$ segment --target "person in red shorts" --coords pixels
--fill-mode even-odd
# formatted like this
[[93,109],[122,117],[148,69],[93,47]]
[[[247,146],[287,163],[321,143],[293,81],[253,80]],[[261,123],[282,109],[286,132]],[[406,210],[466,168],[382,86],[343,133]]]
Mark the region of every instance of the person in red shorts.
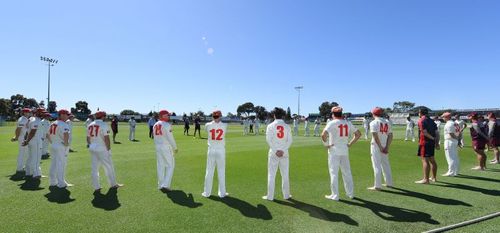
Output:
[[472,168],[472,170],[486,170],[486,156],[485,151],[486,145],[489,140],[487,133],[486,127],[480,121],[477,113],[474,112],[468,115],[472,123],[470,130],[474,152],[476,153],[478,161],[478,166]]
[[489,121],[488,124],[488,135],[490,139],[489,142],[490,147],[491,147],[494,152],[494,159],[489,163],[494,164],[500,164],[500,152],[498,148],[500,144],[500,122],[496,117],[494,113],[489,113],[488,116]]
[[[429,181],[436,182],[437,166],[434,157],[434,153],[435,149],[440,149],[439,143],[438,130],[436,123],[428,116],[428,109],[422,108],[419,111],[419,116],[420,118],[418,122],[419,136],[419,143],[418,152],[417,156],[421,157],[423,169],[423,179],[415,182],[415,183],[420,184],[428,184]],[[432,176],[433,177],[429,178],[430,172],[432,169]]]

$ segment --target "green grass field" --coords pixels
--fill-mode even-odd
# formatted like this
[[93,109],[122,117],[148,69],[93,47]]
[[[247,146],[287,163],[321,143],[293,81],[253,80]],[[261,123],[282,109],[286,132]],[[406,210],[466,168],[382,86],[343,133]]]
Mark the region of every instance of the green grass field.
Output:
[[[182,126],[176,126],[174,134],[179,148],[172,185],[174,191],[168,194],[157,191],[156,168],[156,156],[153,143],[147,136],[147,125],[139,124],[136,136],[139,142],[128,142],[128,125],[121,124],[118,139],[122,144],[112,145],[113,157],[118,181],[126,185],[115,193],[110,192],[103,196],[94,197],[90,176],[90,156],[85,147],[84,128],[80,123],[75,123],[73,147],[77,152],[69,155],[66,180],[76,185],[69,188],[67,193],[59,191],[49,191],[47,178],[42,179],[39,190],[26,190],[25,181],[14,181],[9,178],[14,173],[17,154],[17,143],[9,142],[15,128],[11,125],[0,127],[0,232],[420,232],[456,223],[500,211],[500,166],[488,165],[489,169],[482,172],[469,170],[475,163],[475,157],[470,147],[460,151],[462,177],[439,177],[439,182],[429,185],[418,185],[413,182],[421,178],[421,161],[416,155],[417,144],[403,141],[403,127],[395,128],[395,139],[390,156],[395,188],[373,193],[365,189],[373,184],[373,173],[369,151],[369,141],[361,140],[352,147],[350,157],[356,196],[354,200],[347,199],[341,182],[341,201],[337,202],[325,199],[324,195],[329,193],[329,177],[327,167],[327,153],[317,137],[295,137],[290,153],[290,178],[293,201],[284,201],[281,197],[281,177],[277,175],[276,200],[272,202],[262,200],[261,196],[265,194],[267,181],[267,147],[264,136],[242,136],[242,126],[232,125],[226,139],[226,184],[230,197],[223,199],[202,197],[206,158],[206,140],[196,139],[182,135]],[[454,232],[498,232],[499,218],[459,229]],[[439,175],[448,170],[442,149],[436,153]],[[50,160],[42,160],[43,175],[48,175]],[[104,194],[108,191],[108,185],[101,173]],[[218,184],[215,179],[213,195]],[[470,139],[466,137],[466,143],[470,145]]]

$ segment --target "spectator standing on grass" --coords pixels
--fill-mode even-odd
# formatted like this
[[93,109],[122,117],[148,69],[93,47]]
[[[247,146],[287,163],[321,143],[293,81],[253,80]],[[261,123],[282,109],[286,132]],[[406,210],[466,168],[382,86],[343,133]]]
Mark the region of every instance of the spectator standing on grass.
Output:
[[113,135],[112,134],[113,139],[113,143],[117,144],[116,137],[117,133],[118,135],[118,120],[117,116],[113,116],[113,118],[111,124],[112,133]]

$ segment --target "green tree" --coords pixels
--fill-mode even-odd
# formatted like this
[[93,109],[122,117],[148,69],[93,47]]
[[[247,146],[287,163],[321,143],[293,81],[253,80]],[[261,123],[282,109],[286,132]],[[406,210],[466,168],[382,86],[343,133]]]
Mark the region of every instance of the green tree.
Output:
[[57,111],[57,106],[56,101],[50,101],[48,105],[47,110],[48,112],[52,113]]
[[126,109],[121,111],[120,115],[139,115],[139,113],[132,110]]
[[255,114],[256,112],[256,117],[260,120],[264,120],[267,116],[269,114],[267,110],[266,111],[265,107],[261,106],[255,106],[254,109]]
[[407,101],[398,101],[400,102],[396,102],[393,104],[393,108],[392,111],[398,113],[400,113],[409,112],[413,107],[414,109],[415,103]]
[[247,117],[252,113],[255,111],[254,104],[250,102],[247,102],[243,104],[238,106],[237,111],[238,116],[241,116],[243,113]]
[[76,114],[83,115],[87,115],[91,113],[91,111],[88,107],[88,103],[85,101],[79,101],[75,103],[75,108],[71,108],[71,112],[76,115]]
[[11,113],[11,101],[8,99],[0,98],[0,116],[14,116]]
[[286,113],[285,120],[291,120],[292,118],[291,111],[290,107],[287,107]]
[[320,116],[324,118],[325,119],[327,119],[331,117],[331,110],[334,106],[335,107],[340,105],[336,102],[332,102],[324,101],[319,107]]

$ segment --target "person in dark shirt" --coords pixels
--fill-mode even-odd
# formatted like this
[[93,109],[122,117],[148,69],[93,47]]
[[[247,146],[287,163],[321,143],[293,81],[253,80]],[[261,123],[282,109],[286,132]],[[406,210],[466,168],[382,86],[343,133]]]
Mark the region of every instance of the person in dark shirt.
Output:
[[494,153],[494,159],[489,162],[492,164],[500,164],[500,152],[498,148],[499,145],[500,147],[500,122],[496,117],[494,113],[489,113],[488,116],[489,121],[488,122],[488,135],[490,139],[489,144],[492,149],[493,149]]
[[486,170],[486,156],[485,151],[486,145],[489,140],[488,133],[486,128],[483,123],[479,119],[479,117],[477,113],[474,112],[468,115],[472,123],[470,130],[473,148],[478,160],[478,166],[472,168],[472,170]]
[[[423,108],[419,109],[419,116],[420,118],[418,122],[419,136],[419,144],[417,156],[421,157],[423,169],[423,179],[415,182],[415,183],[420,184],[427,184],[431,181],[436,182],[437,166],[434,157],[434,153],[435,149],[440,149],[439,143],[438,130],[437,126],[432,119],[428,118],[428,110]],[[432,169],[432,176],[433,177],[429,178],[430,172]]]
[[194,121],[195,125],[194,138],[196,138],[196,133],[197,131],[200,139],[201,137],[201,120],[199,116],[196,116],[195,120]]
[[112,135],[113,139],[113,143],[117,144],[116,139],[116,135],[118,132],[118,120],[116,116],[114,116],[111,123],[111,127],[113,136]]
[[190,136],[189,135],[190,124],[189,119],[185,114],[183,118],[184,122],[184,135]]

